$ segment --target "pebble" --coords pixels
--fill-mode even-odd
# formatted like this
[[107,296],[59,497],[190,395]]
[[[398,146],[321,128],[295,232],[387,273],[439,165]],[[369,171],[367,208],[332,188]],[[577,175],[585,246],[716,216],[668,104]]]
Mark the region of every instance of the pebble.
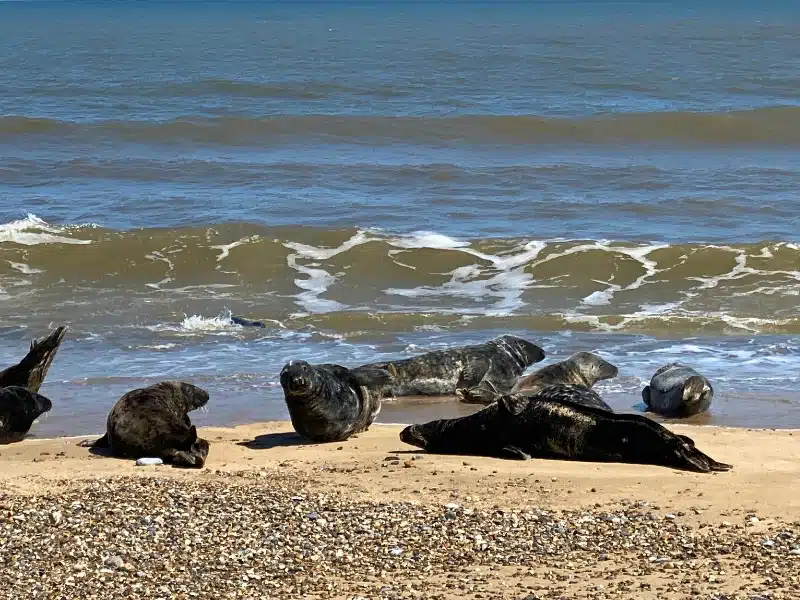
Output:
[[163,461],[161,458],[151,457],[144,457],[136,460],[136,466],[163,465]]

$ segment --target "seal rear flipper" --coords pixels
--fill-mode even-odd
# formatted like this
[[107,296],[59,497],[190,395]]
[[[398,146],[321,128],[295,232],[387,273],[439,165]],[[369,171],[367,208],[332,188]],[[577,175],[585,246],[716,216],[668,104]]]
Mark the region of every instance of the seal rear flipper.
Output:
[[499,454],[501,458],[505,458],[521,460],[529,460],[533,457],[523,450],[516,446],[509,445],[504,447],[500,450]]
[[467,389],[476,387],[481,383],[491,367],[491,360],[482,357],[473,359],[463,367],[456,383],[456,389]]
[[0,372],[0,387],[19,386],[24,387],[33,392],[38,392],[50,366],[66,333],[66,327],[60,326],[52,333],[41,341],[33,340],[28,353],[19,363]]
[[110,448],[110,442],[109,444],[108,434],[106,433],[100,438],[93,441],[91,440],[84,440],[76,444],[80,447],[95,448]]
[[469,388],[458,388],[454,391],[460,402],[471,404],[489,405],[497,400],[500,395],[491,385],[483,385],[489,382],[485,382],[481,386]]

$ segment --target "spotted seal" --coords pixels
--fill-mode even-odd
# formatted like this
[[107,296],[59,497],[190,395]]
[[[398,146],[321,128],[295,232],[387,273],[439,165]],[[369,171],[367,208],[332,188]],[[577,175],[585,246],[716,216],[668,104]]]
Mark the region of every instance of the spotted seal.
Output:
[[381,410],[382,389],[392,380],[387,370],[371,367],[359,367],[351,369],[335,364],[320,364],[314,365],[302,360],[292,360],[284,366],[280,374],[280,380],[291,421],[296,432],[314,442],[326,442],[343,441],[353,435],[367,430]]
[[510,335],[504,335],[482,344],[433,351],[412,358],[362,365],[366,367],[386,369],[392,376],[392,382],[382,390],[384,396],[398,397],[418,395],[425,396],[454,395],[473,398],[492,397],[510,390],[520,375],[531,365],[544,359],[545,353],[540,347],[524,339]]
[[120,398],[110,412],[107,421],[107,433],[93,443],[84,442],[79,445],[100,448],[109,448],[114,456],[125,458],[155,457],[182,467],[203,468],[209,451],[209,442],[197,436],[196,427],[191,424],[188,413],[207,404],[209,397],[208,391],[188,383],[173,381],[165,381],[147,387],[129,391]]
[[432,421],[407,427],[400,432],[400,439],[406,443],[433,453],[471,455],[518,459],[541,458],[554,458],[603,462],[619,462],[660,465],[700,472],[727,471],[731,466],[714,460],[697,449],[690,438],[676,435],[661,425],[642,415],[620,414],[588,406],[575,401],[578,396],[593,392],[585,387],[568,384],[556,384],[542,388],[531,396],[516,394],[503,395],[494,403],[469,416]]
[[18,386],[26,388],[32,392],[38,392],[44,380],[48,370],[64,338],[66,331],[66,327],[60,326],[44,339],[31,341],[29,353],[17,364],[0,371],[0,388],[14,386]]
[[[591,388],[597,381],[612,378],[618,376],[618,368],[595,354],[588,352],[577,352],[565,360],[544,367],[518,380],[509,393],[517,393],[529,395],[548,385],[555,384],[571,384]],[[585,405],[612,410],[610,406],[597,394],[585,394],[578,397]],[[465,402],[487,404],[496,399],[488,395],[474,397],[466,393],[461,400]]]
[[22,386],[10,386],[0,389],[0,444],[7,444],[21,441],[26,436],[34,422],[42,415],[50,411],[53,403],[47,398]]
[[642,397],[649,411],[668,417],[688,417],[708,410],[711,404],[714,393],[710,381],[688,366],[675,362],[663,366],[654,373],[649,385],[642,389]]

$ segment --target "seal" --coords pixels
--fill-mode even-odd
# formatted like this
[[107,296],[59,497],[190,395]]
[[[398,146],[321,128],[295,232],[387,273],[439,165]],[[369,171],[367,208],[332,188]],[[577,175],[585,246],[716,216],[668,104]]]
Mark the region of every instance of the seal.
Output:
[[316,442],[344,441],[353,435],[367,430],[381,410],[382,389],[391,382],[391,375],[386,370],[372,367],[359,367],[351,369],[335,364],[323,364],[313,365],[301,360],[292,360],[284,366],[280,374],[280,380],[291,421],[296,432],[302,436]]
[[[581,386],[590,389],[597,381],[612,378],[618,376],[618,368],[595,354],[587,352],[577,352],[567,359],[544,367],[518,380],[509,393],[518,393],[526,395],[530,395],[548,385],[557,384],[571,384]],[[598,395],[585,394],[580,396],[578,400],[587,402],[586,406],[591,406],[612,410],[610,406]],[[463,402],[488,404],[495,399],[485,395],[481,397],[474,397],[469,394],[465,394],[461,397]]]
[[663,366],[656,371],[651,379],[650,384],[642,389],[642,397],[649,411],[668,417],[688,417],[708,410],[711,404],[714,393],[710,381],[688,366],[675,362]]
[[107,421],[107,433],[93,443],[83,443],[79,445],[97,448],[109,448],[114,456],[124,458],[156,457],[180,467],[203,468],[209,451],[209,442],[197,436],[196,427],[191,424],[188,413],[207,404],[209,397],[208,391],[185,382],[165,381],[147,387],[129,391],[120,398],[110,412]]
[[38,392],[50,366],[66,333],[66,327],[60,326],[48,336],[40,341],[34,339],[31,343],[30,349],[26,356],[17,364],[0,371],[0,388],[14,386],[24,387],[33,392]]
[[267,326],[263,322],[259,321],[251,320],[241,316],[232,316],[231,319],[232,323],[245,327],[267,328]]
[[494,398],[497,394],[509,391],[521,374],[531,365],[544,359],[545,353],[540,347],[524,339],[509,335],[504,335],[481,344],[434,351],[407,359],[362,365],[366,367],[384,369],[392,375],[392,382],[381,390],[384,396],[400,397],[417,395],[426,396],[455,395],[472,398]]
[[52,403],[48,398],[21,386],[10,386],[0,389],[0,444],[7,444],[20,441],[26,436],[34,422],[43,414],[51,411]]
[[678,436],[654,421],[642,415],[620,414],[588,406],[575,401],[578,396],[593,392],[587,388],[570,384],[556,384],[542,388],[532,396],[517,394],[503,395],[494,403],[468,416],[408,426],[400,434],[400,439],[406,443],[433,453],[472,455],[517,459],[554,458],[600,462],[617,462],[659,465],[705,473],[730,470],[732,466],[714,460],[697,449],[693,440],[684,436]]

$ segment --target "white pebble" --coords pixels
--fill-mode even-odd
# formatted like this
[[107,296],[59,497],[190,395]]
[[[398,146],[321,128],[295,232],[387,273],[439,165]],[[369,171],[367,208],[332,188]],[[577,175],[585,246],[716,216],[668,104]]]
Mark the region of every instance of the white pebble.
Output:
[[164,461],[160,458],[150,457],[139,458],[136,462],[136,466],[162,465]]

